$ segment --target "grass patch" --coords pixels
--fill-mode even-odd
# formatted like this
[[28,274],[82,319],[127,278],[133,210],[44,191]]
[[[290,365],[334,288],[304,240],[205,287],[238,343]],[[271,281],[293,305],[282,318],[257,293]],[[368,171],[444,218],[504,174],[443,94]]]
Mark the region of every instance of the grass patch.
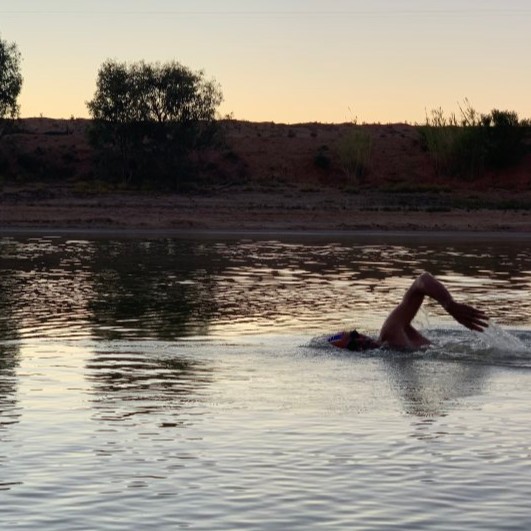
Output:
[[517,163],[526,151],[525,138],[530,132],[530,120],[519,120],[517,113],[510,111],[501,111],[494,108],[489,114],[479,114],[466,99],[464,106],[459,108],[461,114],[459,118],[454,114],[446,115],[441,108],[432,110],[426,117],[426,124],[420,129],[423,148],[430,154],[437,173],[469,179],[475,179],[487,169],[502,169]]
[[372,148],[372,139],[369,133],[358,126],[354,125],[339,141],[337,145],[337,151],[341,167],[350,182],[360,182],[364,176],[368,173]]

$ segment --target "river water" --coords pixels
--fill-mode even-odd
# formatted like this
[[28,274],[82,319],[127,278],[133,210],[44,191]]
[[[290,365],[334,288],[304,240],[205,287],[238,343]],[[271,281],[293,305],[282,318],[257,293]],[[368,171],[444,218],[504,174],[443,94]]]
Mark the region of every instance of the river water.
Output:
[[[0,525],[2,529],[319,529],[530,529],[531,525],[531,251],[525,237],[493,236],[314,235],[129,237],[43,234],[0,236]],[[426,269],[445,282],[456,299],[483,308],[492,319],[487,334],[468,332],[452,322],[434,302],[426,303],[415,324],[435,343],[425,352],[372,351],[361,355],[329,348],[321,338],[338,330],[354,328],[373,335],[415,276]]]

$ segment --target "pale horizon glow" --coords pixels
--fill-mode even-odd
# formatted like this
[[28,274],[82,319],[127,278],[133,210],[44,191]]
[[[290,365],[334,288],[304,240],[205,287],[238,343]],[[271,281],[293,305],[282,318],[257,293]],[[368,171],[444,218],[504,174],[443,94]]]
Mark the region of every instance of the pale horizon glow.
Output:
[[516,111],[522,119],[531,117],[531,70],[528,57],[531,46],[531,4],[526,0],[284,0],[159,0],[75,0],[0,0],[0,38],[16,43],[22,56],[23,89],[19,99],[22,117],[44,116],[53,118],[88,117],[86,102],[94,96],[98,69],[105,60],[162,62],[176,60],[194,70],[201,70],[220,84],[225,99],[219,110],[221,115],[231,114],[235,119],[284,123],[317,122],[424,122],[426,111],[441,107],[450,114],[467,98],[478,112],[487,112],[494,108]]

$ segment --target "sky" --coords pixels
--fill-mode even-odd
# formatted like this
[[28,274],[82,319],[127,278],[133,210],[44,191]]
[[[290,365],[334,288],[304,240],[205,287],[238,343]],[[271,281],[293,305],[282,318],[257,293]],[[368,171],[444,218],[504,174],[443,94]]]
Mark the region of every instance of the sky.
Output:
[[466,98],[479,113],[496,109],[516,111],[521,118],[531,118],[531,0],[15,0],[0,0],[0,39],[16,44],[22,56],[23,89],[19,99],[22,117],[43,116],[55,118],[88,117],[86,103],[95,94],[98,69],[105,60],[162,62],[175,60],[218,81],[225,98],[218,112],[242,120],[288,123],[312,122],[423,123],[429,110],[440,107],[448,113],[457,111]]

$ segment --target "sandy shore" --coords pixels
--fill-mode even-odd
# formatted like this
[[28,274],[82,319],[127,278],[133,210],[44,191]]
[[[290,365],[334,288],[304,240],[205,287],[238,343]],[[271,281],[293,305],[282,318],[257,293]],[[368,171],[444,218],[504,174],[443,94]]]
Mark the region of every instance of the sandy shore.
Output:
[[430,206],[426,198],[416,198],[417,206],[411,206],[411,199],[407,200],[408,208],[387,201],[381,196],[328,193],[268,193],[227,191],[208,196],[198,195],[160,195],[114,194],[98,196],[78,196],[70,194],[55,194],[48,197],[33,193],[3,194],[0,206],[0,229],[21,229],[42,228],[186,231],[214,230],[231,231],[454,231],[475,231],[531,233],[531,210],[472,209]]

